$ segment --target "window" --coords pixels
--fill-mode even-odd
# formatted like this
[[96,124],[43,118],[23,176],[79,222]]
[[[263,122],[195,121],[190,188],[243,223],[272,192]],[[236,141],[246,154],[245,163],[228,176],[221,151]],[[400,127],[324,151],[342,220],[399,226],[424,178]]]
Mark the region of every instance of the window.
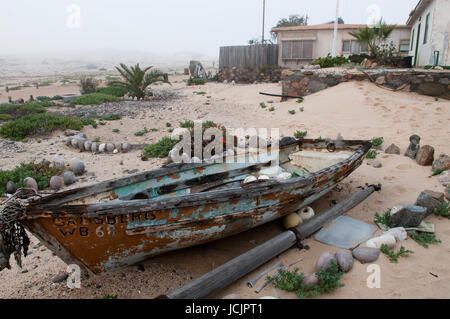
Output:
[[415,30],[412,31],[411,44],[410,51],[412,51],[414,47]]
[[313,59],[313,42],[315,41],[309,40],[297,40],[293,41],[282,41],[282,59]]
[[426,17],[425,31],[424,34],[424,42],[422,43],[426,44],[427,43],[428,33],[429,27],[429,23],[430,13],[428,13]]
[[342,52],[345,54],[353,54],[368,53],[368,46],[369,45],[365,44],[361,46],[356,40],[344,40],[343,43]]
[[410,40],[408,39],[402,39],[404,40],[400,40],[399,51],[402,52],[409,52],[410,42]]

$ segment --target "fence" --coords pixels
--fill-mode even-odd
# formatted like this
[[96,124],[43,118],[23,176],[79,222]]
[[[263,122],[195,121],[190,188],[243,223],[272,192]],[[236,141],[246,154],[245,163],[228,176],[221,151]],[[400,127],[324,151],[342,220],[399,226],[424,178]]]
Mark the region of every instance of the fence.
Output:
[[269,45],[260,45],[238,46],[229,46],[220,48],[219,69],[236,67],[237,68],[251,68],[258,71],[261,66],[273,66],[278,65],[278,45],[274,44]]

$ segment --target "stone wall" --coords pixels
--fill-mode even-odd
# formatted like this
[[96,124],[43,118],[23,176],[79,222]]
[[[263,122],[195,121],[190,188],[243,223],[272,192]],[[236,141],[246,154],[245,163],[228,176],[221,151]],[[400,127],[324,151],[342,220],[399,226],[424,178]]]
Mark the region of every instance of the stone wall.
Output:
[[283,94],[299,96],[305,96],[325,89],[336,85],[343,82],[369,80],[385,87],[395,90],[405,90],[415,92],[426,95],[440,97],[450,99],[450,71],[424,70],[395,69],[389,70],[366,70],[362,72],[355,69],[341,70],[322,69],[318,70],[284,70],[282,73],[282,82]]
[[235,81],[235,83],[240,83],[245,84],[257,82],[268,82],[266,83],[279,82],[281,79],[281,68],[277,67],[264,67],[257,71],[251,68],[244,68],[242,69],[234,67],[232,68],[223,68],[219,70],[218,81],[222,82],[226,80],[226,81],[230,82]]

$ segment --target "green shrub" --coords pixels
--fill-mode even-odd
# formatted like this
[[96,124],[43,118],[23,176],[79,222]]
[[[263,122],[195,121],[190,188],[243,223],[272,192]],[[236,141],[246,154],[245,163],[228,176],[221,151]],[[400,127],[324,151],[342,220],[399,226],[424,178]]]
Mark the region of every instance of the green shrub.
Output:
[[269,110],[271,112],[275,111],[275,107],[270,107]]
[[441,243],[441,240],[437,239],[435,235],[434,234],[424,233],[418,233],[414,231],[410,233],[412,239],[416,241],[417,243],[425,248],[429,248],[429,244],[436,244]]
[[355,55],[350,55],[348,59],[349,59],[349,61],[353,63],[360,64],[366,59],[370,59],[371,57],[369,55],[365,54],[353,54]]
[[85,95],[86,94],[90,94],[95,93],[98,86],[98,81],[93,78],[84,76],[84,77],[81,78],[79,83],[80,87],[80,90],[81,94]]
[[0,170],[0,195],[4,194],[6,190],[6,185],[10,180],[15,184],[16,188],[24,187],[23,180],[27,177],[31,177],[35,179],[38,185],[38,188],[42,190],[48,187],[51,176],[60,175],[64,169],[59,169],[47,166],[43,164],[27,163],[29,164],[22,163],[15,168],[11,170]]
[[112,114],[105,116],[101,118],[101,120],[112,121],[119,120],[123,117],[119,114]]
[[142,136],[150,132],[147,128],[142,129],[144,130],[139,131],[134,134],[136,136]]
[[109,86],[105,87],[99,88],[95,92],[118,97],[123,97],[124,95],[128,93],[128,91],[126,88],[115,86]]
[[27,137],[37,134],[43,134],[50,133],[58,129],[63,130],[69,129],[80,130],[84,127],[80,120],[67,117],[62,117],[45,114],[34,114],[3,124],[0,128],[0,135],[11,140],[21,140]]
[[375,159],[377,155],[377,152],[374,150],[369,150],[369,151],[366,156],[369,159]]
[[121,99],[115,96],[108,95],[100,93],[91,93],[93,94],[89,94],[83,95],[74,99],[70,102],[70,104],[75,105],[95,105],[102,104],[108,102],[117,102],[121,101]]
[[331,54],[328,54],[327,57],[321,58],[319,58],[315,60],[310,64],[315,65],[320,65],[321,68],[325,68],[337,66],[344,64],[349,62],[348,59],[343,56],[332,57]]
[[46,96],[39,96],[35,98],[37,99],[37,100],[41,102],[47,101],[47,102],[52,100],[50,97]]
[[201,78],[196,78],[190,77],[187,82],[188,85],[203,85],[207,82]]
[[306,136],[308,132],[306,131],[296,131],[294,134],[294,135],[297,139],[301,139],[305,137],[306,137]]
[[0,121],[7,121],[12,119],[12,116],[8,114],[0,114]]
[[391,263],[397,263],[399,258],[402,257],[409,257],[409,255],[413,253],[413,251],[407,250],[402,246],[398,252],[396,252],[389,248],[386,244],[382,244],[381,249],[380,249],[382,253],[386,255],[389,259]]
[[169,137],[164,137],[156,143],[148,145],[143,149],[143,155],[147,157],[156,158],[163,158],[167,157],[169,153],[172,149],[177,143],[177,141],[173,140]]
[[9,104],[0,106],[0,114],[4,114],[8,115],[13,119],[17,119],[26,116],[30,115],[35,114],[45,113],[46,111],[45,107],[39,102],[35,102],[37,103],[14,104]]
[[63,98],[63,97],[59,95],[56,95],[52,97],[51,100],[62,100]]
[[98,123],[92,118],[81,118],[80,121],[82,122],[83,126],[93,125],[92,126],[93,128],[97,128],[98,127]]
[[294,110],[289,110],[289,112],[288,110],[289,114],[294,115],[296,114],[296,111]]
[[450,202],[445,202],[440,204],[439,204],[434,213],[437,217],[438,216],[450,219]]

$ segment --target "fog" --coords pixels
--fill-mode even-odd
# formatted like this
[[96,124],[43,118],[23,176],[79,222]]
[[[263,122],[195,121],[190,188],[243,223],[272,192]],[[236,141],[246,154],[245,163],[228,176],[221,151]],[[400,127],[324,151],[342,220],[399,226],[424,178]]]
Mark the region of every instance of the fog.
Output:
[[[209,65],[218,65],[219,47],[229,45],[246,45],[250,39],[261,39],[262,31],[262,0],[167,0],[161,1],[143,0],[0,0],[0,75],[35,72],[48,66],[48,72],[52,73],[51,69],[75,71],[84,63],[95,63],[97,67],[109,67],[119,62],[132,63],[138,62],[147,63],[168,69],[184,67],[189,59],[197,59]],[[346,23],[364,24],[378,17],[383,17],[389,24],[405,24],[410,12],[417,4],[417,0],[340,0],[340,15]],[[310,24],[321,24],[335,19],[336,0],[266,0],[265,39],[270,38],[270,30],[279,20],[293,14],[308,15]]]

